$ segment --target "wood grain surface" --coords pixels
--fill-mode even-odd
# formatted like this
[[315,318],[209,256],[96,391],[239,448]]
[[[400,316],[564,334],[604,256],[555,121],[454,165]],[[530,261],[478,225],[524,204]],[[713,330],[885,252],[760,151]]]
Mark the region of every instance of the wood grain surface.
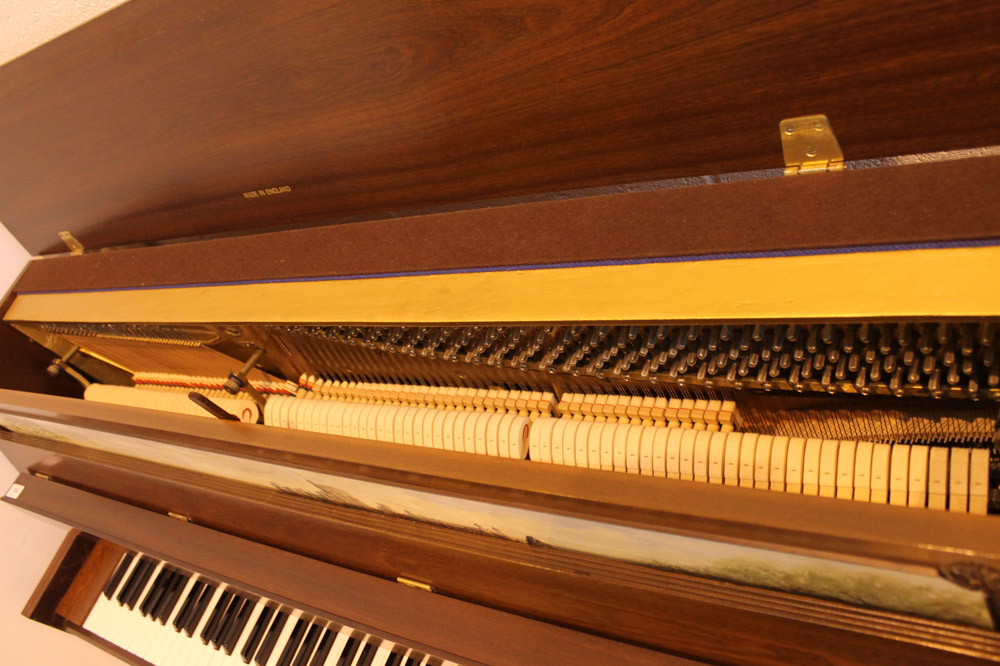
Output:
[[323,2],[319,0],[134,0],[0,69],[0,218],[32,253],[63,251],[56,232],[69,228],[89,248],[188,236],[341,221],[537,194],[783,166],[776,125],[782,117],[827,113],[849,160],[1000,144],[1000,15],[991,4],[957,1],[669,2],[639,0],[422,2],[417,0]]
[[[581,663],[606,663],[613,655],[620,663],[643,663],[652,657],[639,644],[717,663],[765,664],[976,663],[1000,659],[996,633],[932,621],[665,572],[642,572],[643,568],[463,534],[431,529],[369,521],[364,512],[331,509],[326,516],[310,516],[293,502],[230,497],[188,485],[182,486],[127,473],[120,475],[122,500],[136,502],[135,490],[145,487],[145,497],[197,506],[193,524],[33,477],[22,477],[26,490],[16,504],[199,571],[214,573],[306,609],[333,613],[356,627],[358,622],[426,645],[488,663],[574,663],[589,648],[595,653]],[[440,594],[419,593],[410,604],[381,579],[399,576],[398,565],[418,567],[401,573],[432,582]],[[493,615],[489,641],[477,630],[479,617]],[[436,604],[442,613],[431,618],[422,615]],[[517,648],[505,647],[505,640],[517,638]],[[597,634],[568,632],[568,628],[588,630]],[[614,643],[597,635],[628,641]],[[562,641],[573,639],[572,650]]]

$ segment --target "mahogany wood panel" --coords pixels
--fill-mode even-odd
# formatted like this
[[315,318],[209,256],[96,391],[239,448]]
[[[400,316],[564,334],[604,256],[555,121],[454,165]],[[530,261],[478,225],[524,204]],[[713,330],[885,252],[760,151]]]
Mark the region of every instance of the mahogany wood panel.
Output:
[[[916,510],[906,507],[837,501],[824,498],[631,475],[409,447],[255,425],[231,423],[127,407],[0,391],[0,410],[170,444],[466,498],[687,535],[811,554],[835,554],[929,567],[973,557],[994,562],[1000,560],[1000,522],[995,517]],[[68,445],[12,434],[13,443],[0,439],[0,445],[21,472],[57,463],[65,454],[83,458],[94,454]],[[113,484],[101,490],[114,496]]]
[[97,540],[76,530],[71,530],[64,539],[53,559],[22,611],[22,615],[42,623],[58,627],[62,625],[63,615],[59,610],[66,596],[78,581],[80,573],[91,559]]
[[15,288],[17,292],[48,291],[378,274],[486,267],[778,251],[794,251],[846,246],[963,241],[1000,237],[1000,156],[968,159],[803,176],[541,202],[215,240],[45,259],[31,262]]
[[352,626],[444,655],[457,654],[463,663],[526,664],[549,660],[554,663],[610,663],[607,659],[639,664],[669,663],[669,655],[543,623],[418,590],[249,541],[24,475],[18,480],[26,487],[16,504],[44,515],[87,524],[89,532],[184,566],[210,574],[309,611],[336,618]]
[[[378,568],[391,560],[417,560],[420,574],[443,570],[442,579],[429,578],[444,595],[452,594],[447,581],[473,589],[481,578],[481,586],[499,586],[492,594],[507,599],[507,606],[481,598],[475,601],[555,622],[589,630],[611,636],[636,636],[639,642],[723,663],[884,663],[900,657],[911,663],[960,663],[968,656],[1000,658],[1000,644],[992,632],[961,629],[940,623],[749,588],[702,580],[677,574],[642,574],[642,567],[607,562],[603,571],[584,556],[560,567],[558,552],[546,563],[546,553],[524,554],[531,547],[504,544],[488,538],[479,554],[463,544],[477,539],[458,534],[450,544],[443,544],[433,528],[421,530],[428,542],[421,547],[420,540],[390,527],[352,533],[344,511],[331,511],[329,517],[307,519],[291,505],[270,507],[252,499],[243,505],[211,492],[189,487],[190,503],[200,505],[194,521],[223,531],[234,529],[237,536],[267,545],[293,534],[296,546],[313,560],[331,561],[354,568],[357,562],[368,562],[362,570],[385,576]],[[147,488],[161,499],[184,502],[184,490],[147,480]],[[138,529],[116,526],[110,534],[87,515],[83,524],[111,538],[134,539]],[[251,583],[266,590],[282,587],[287,570],[277,570]],[[53,505],[36,494],[18,503],[46,514]],[[102,517],[135,510],[102,500]],[[145,550],[174,549],[162,541],[129,541]],[[76,522],[82,514],[75,508],[56,512],[61,519]],[[163,517],[129,513],[135,526]],[[45,485],[37,490],[65,499],[66,490]],[[675,584],[657,587],[648,581],[657,577],[674,580]],[[81,509],[95,501],[80,495]],[[125,486],[136,482],[122,475]]]
[[68,622],[78,625],[82,625],[101,592],[105,583],[109,580],[126,549],[105,540],[99,540],[93,545],[88,555],[76,573],[71,584],[56,607],[56,614]]
[[[32,253],[63,251],[56,232],[69,228],[89,247],[270,227],[332,222],[506,197],[783,166],[776,125],[782,117],[827,113],[849,159],[1000,144],[1000,15],[991,4],[955,0],[879,2],[832,0],[791,2],[612,0],[479,0],[473,3],[291,0],[278,6],[267,0],[134,0],[2,68],[0,79],[0,217]],[[270,189],[277,194],[245,199],[243,193]]]

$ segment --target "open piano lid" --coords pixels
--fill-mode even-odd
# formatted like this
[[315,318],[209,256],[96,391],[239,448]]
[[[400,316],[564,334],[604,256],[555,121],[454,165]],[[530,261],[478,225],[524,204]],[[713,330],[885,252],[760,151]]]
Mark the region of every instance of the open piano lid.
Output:
[[0,69],[0,219],[34,255],[66,251],[57,233],[67,229],[89,249],[178,238],[348,221],[587,188],[613,190],[622,184],[782,167],[777,125],[781,118],[817,113],[827,114],[850,161],[1000,144],[1000,15],[990,3],[820,1],[794,7],[772,3],[526,2],[492,0],[458,8],[450,3],[295,0],[278,5],[262,0],[134,0]]

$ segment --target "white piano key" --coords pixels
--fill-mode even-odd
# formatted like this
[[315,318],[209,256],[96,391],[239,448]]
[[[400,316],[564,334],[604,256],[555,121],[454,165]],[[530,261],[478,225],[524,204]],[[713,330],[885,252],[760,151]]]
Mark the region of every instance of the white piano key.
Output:
[[969,485],[969,474],[970,452],[968,448],[960,447],[951,447],[949,481],[949,512],[968,513]]
[[288,609],[289,613],[285,623],[264,666],[275,666],[278,662],[285,647],[286,646],[295,626],[302,615],[301,611]]
[[827,439],[822,441],[820,453],[819,495],[823,497],[836,497],[838,453],[840,442],[837,440]]
[[[113,621],[120,607],[117,601],[116,597],[126,583],[142,557],[142,553],[135,553],[118,583],[109,598],[105,597],[102,591],[83,624],[84,628],[99,636],[105,636],[109,625]],[[119,565],[128,555],[127,551],[119,561]]]
[[392,652],[393,646],[394,648],[396,644],[385,641],[377,648],[375,656],[372,663],[372,666],[385,666]]
[[969,513],[981,515],[986,515],[988,511],[989,495],[989,449],[983,448],[971,449],[970,455],[969,490]]
[[627,425],[627,430],[626,455],[626,472],[632,474],[640,474],[641,447],[640,444],[643,433],[643,429],[641,425]]
[[948,475],[949,469],[949,449],[945,447],[931,447],[929,454],[928,485],[928,508],[938,510],[947,510],[949,483]]
[[784,492],[786,483],[786,462],[789,442],[789,438],[784,436],[775,436],[772,443],[771,449],[769,482],[768,486],[769,490]]
[[806,439],[792,436],[789,440],[785,463],[786,467],[785,486],[785,492],[800,494],[803,490],[804,455]]
[[690,481],[694,480],[694,454],[695,442],[698,436],[704,430],[696,430],[692,429],[683,433],[681,440],[679,456],[679,470],[681,479]]
[[870,497],[872,503],[883,504],[887,503],[889,498],[890,461],[891,451],[890,445],[881,443],[873,445],[871,475],[871,492]]
[[756,448],[759,435],[755,433],[744,433],[741,444],[739,470],[739,486],[744,487],[752,488],[754,484],[754,471],[756,459]]
[[726,440],[729,434],[721,432],[713,432],[709,445],[708,464],[708,479],[711,484],[722,484],[724,480],[725,458],[725,448]]
[[873,446],[871,442],[862,441],[857,443],[855,450],[854,479],[853,499],[857,501],[870,502],[871,498],[871,477]]
[[227,586],[223,584],[218,584],[212,593],[203,613],[191,634],[184,642],[180,649],[175,652],[164,666],[192,666],[198,659],[198,655],[202,654],[199,649],[204,647],[200,637],[203,630],[210,618],[213,610],[219,601]]
[[910,447],[909,473],[907,498],[907,505],[911,507],[925,507],[927,502],[929,457],[929,446],[914,445]]
[[147,595],[154,586],[157,578],[165,565],[164,561],[159,561],[149,577],[131,612],[131,618],[129,623],[131,628],[126,639],[118,643],[122,648],[134,653],[141,646],[151,638],[152,623],[147,620],[141,613],[141,607]]
[[670,430],[664,427],[656,427],[653,442],[653,475],[662,478],[666,477],[666,462],[668,445],[668,441]]
[[680,479],[680,454],[681,442],[685,431],[680,428],[670,428],[668,433],[666,457],[666,477],[673,479]]
[[708,482],[709,474],[709,457],[710,443],[714,435],[719,433],[705,430],[699,432],[695,439],[694,452],[693,477],[695,481],[704,482]]
[[615,426],[613,444],[613,471],[625,473],[627,470],[627,443],[629,430],[630,426],[620,423]]
[[739,485],[739,476],[741,456],[741,449],[743,433],[733,432],[727,434],[725,449],[724,484],[728,486],[735,486]]
[[806,439],[804,452],[802,472],[802,494],[815,496],[819,494],[819,487],[821,456],[822,440],[813,438]]
[[768,489],[770,482],[771,456],[774,437],[770,435],[762,435],[758,436],[756,445],[753,478],[753,487],[759,489]]
[[344,650],[346,644],[352,634],[352,630],[347,627],[341,627],[338,632],[325,661],[323,666],[336,666]]
[[576,438],[579,427],[585,421],[575,420],[569,420],[562,433],[560,442],[554,442],[552,446],[559,446],[562,450],[562,456],[563,464],[569,466],[577,466],[576,457]]
[[890,459],[889,504],[903,506],[907,505],[907,499],[909,475],[909,468],[910,446],[905,444],[894,444],[891,450]]
[[[163,632],[164,626],[159,621],[154,619],[153,615],[156,609],[151,606],[149,609],[149,615],[146,616],[146,637],[140,642],[133,643],[132,653],[140,657],[145,660],[150,661],[149,656],[159,643],[163,636]],[[163,603],[163,596],[168,595],[172,582],[165,580],[162,585],[164,588],[159,601],[156,604]]]
[[836,497],[842,499],[853,499],[854,495],[855,463],[856,463],[857,441],[840,441],[839,446],[836,473]]
[[[584,468],[589,468],[591,465],[589,458],[590,452],[590,437],[591,431],[597,424],[593,421],[581,421],[577,430],[575,440],[575,463],[577,467]],[[650,446],[647,452],[650,456],[649,463],[649,474],[652,474],[651,445],[650,439]]]
[[154,664],[160,664],[169,653],[173,640],[179,633],[174,630],[173,623],[199,578],[198,574],[189,576],[164,624],[160,626],[160,632],[153,644],[148,647],[147,654],[143,658]]

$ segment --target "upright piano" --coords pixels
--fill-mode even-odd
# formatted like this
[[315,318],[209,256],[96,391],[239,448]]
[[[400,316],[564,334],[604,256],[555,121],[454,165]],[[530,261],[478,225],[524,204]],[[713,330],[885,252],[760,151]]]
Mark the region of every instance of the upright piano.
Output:
[[1000,409],[1000,13],[988,3],[946,2],[509,2],[134,0],[0,69],[0,219],[35,256],[3,301],[0,448],[20,474],[4,501],[74,527],[24,611],[29,617],[92,642],[133,664],[392,665],[587,663],[964,663],[1000,661]]

